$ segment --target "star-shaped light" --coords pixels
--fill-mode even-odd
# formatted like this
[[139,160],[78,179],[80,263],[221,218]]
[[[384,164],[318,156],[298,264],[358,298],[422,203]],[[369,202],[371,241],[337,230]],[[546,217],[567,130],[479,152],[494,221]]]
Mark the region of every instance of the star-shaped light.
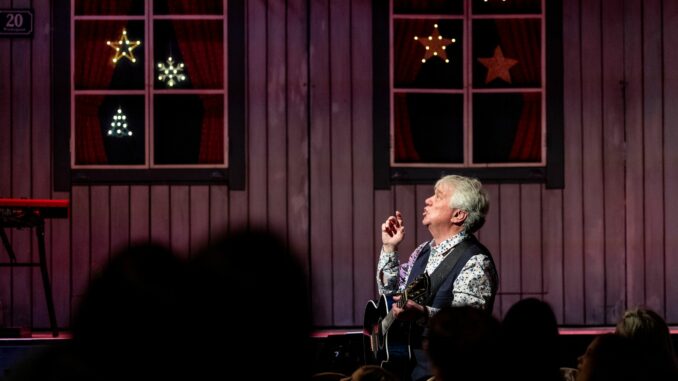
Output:
[[183,81],[187,78],[183,73],[184,67],[184,63],[177,63],[176,67],[172,57],[171,56],[167,58],[166,64],[161,62],[157,64],[158,73],[158,81],[166,81],[169,87],[173,87],[177,82]]
[[425,47],[426,51],[425,56],[422,60],[422,63],[425,63],[428,58],[434,57],[438,57],[445,62],[450,63],[445,50],[446,46],[456,42],[454,38],[451,39],[443,38],[440,34],[438,30],[438,24],[434,24],[434,29],[431,35],[426,38],[420,38],[416,35],[414,39],[420,42]]
[[511,84],[511,79],[509,69],[519,62],[517,60],[509,58],[505,58],[499,45],[494,49],[494,56],[487,58],[478,58],[478,61],[484,65],[488,70],[485,82],[486,84],[497,78],[499,78]]
[[129,41],[127,35],[126,29],[123,29],[120,39],[117,41],[107,41],[106,44],[116,50],[114,57],[112,59],[113,63],[115,63],[122,58],[126,58],[132,62],[137,62],[133,54],[133,49],[137,47],[141,44],[141,40],[133,41]]
[[128,129],[126,118],[126,116],[120,108],[118,108],[117,112],[114,116],[109,129],[107,133],[108,136],[119,137],[125,137],[133,135],[132,131]]

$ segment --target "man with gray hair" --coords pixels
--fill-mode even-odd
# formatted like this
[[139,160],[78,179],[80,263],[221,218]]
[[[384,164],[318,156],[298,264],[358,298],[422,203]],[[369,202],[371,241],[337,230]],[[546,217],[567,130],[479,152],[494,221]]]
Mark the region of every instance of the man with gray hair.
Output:
[[[419,245],[406,263],[401,264],[397,248],[404,238],[405,228],[402,214],[397,210],[393,216],[388,217],[381,227],[383,244],[377,267],[377,284],[381,295],[396,294],[403,291],[407,285],[424,272],[438,279],[425,306],[409,299],[402,306],[393,302],[392,314],[398,320],[414,322],[409,345],[413,351],[416,363],[411,375],[413,380],[428,378],[431,372],[425,352],[421,349],[424,335],[424,329],[429,318],[444,306],[474,306],[491,314],[498,285],[498,276],[491,254],[473,235],[484,223],[489,207],[488,196],[477,179],[450,174],[438,180],[434,188],[434,194],[426,199],[421,221],[431,233],[432,239]],[[439,266],[442,273],[434,273]],[[393,300],[398,301],[401,296],[395,296]]]

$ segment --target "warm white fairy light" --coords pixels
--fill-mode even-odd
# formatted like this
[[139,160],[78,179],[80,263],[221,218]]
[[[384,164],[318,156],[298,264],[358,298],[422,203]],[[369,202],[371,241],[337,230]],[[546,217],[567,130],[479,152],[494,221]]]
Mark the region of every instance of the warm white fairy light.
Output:
[[441,36],[438,29],[438,24],[434,24],[434,28],[432,34],[421,39],[417,36],[414,36],[414,40],[419,42],[425,47],[425,55],[421,62],[425,64],[429,58],[436,57],[442,59],[445,63],[449,63],[449,60],[445,51],[447,46],[456,42],[455,38],[448,39]]
[[116,113],[113,117],[110,127],[107,133],[108,136],[117,137],[125,137],[133,135],[132,131],[128,129],[128,125],[126,119],[126,115],[122,112],[121,108],[118,108]]
[[132,62],[136,62],[136,58],[134,57],[133,50],[141,44],[140,40],[133,41],[129,41],[127,35],[127,31],[123,29],[120,39],[117,41],[107,41],[106,44],[116,50],[114,57],[112,59],[113,63],[117,63],[121,58],[126,58]]
[[158,74],[158,80],[161,81],[166,82],[169,87],[173,87],[177,83],[186,79],[186,77],[183,72],[184,70],[184,63],[179,63],[175,64],[171,56],[167,58],[166,64],[161,62],[157,64]]

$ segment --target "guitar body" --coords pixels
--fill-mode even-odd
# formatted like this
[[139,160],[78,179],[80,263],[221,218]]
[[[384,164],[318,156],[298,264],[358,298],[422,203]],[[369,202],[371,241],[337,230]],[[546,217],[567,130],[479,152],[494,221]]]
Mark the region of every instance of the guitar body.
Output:
[[395,366],[409,363],[412,357],[410,346],[410,334],[409,323],[398,321],[393,322],[389,329],[383,333],[382,321],[387,317],[393,303],[392,296],[388,296],[382,295],[378,301],[369,301],[366,306],[364,320],[365,359],[367,364],[373,364],[388,368]]
[[[382,295],[377,302],[371,301],[367,303],[364,318],[365,356],[366,363],[379,365],[391,370],[399,369],[406,369],[412,362],[413,355],[410,345],[410,339],[411,323],[396,320],[391,309],[394,297]],[[397,303],[402,307],[409,299],[419,304],[424,304],[430,295],[430,287],[431,281],[429,275],[425,273],[416,278],[406,286],[404,291],[399,294],[400,298]]]

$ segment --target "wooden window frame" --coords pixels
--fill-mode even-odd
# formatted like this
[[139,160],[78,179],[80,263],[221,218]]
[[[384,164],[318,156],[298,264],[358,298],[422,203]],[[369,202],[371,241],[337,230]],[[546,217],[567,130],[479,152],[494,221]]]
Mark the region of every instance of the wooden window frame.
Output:
[[391,75],[388,69],[391,65],[391,45],[383,41],[390,41],[390,26],[391,20],[390,1],[374,0],[373,5],[373,73],[374,99],[373,107],[374,127],[374,183],[376,189],[386,189],[395,184],[430,184],[446,174],[458,174],[475,177],[487,183],[544,183],[548,189],[564,189],[563,105],[562,16],[562,0],[544,0],[546,26],[545,31],[545,74],[546,82],[541,85],[547,88],[545,101],[546,145],[546,163],[542,165],[508,166],[504,165],[490,166],[454,166],[394,165],[391,160]]
[[113,168],[71,168],[71,117],[70,113],[72,101],[71,86],[71,27],[71,6],[52,6],[52,20],[54,27],[52,50],[53,63],[52,70],[53,173],[53,182],[55,191],[69,191],[72,184],[228,184],[231,189],[240,190],[245,189],[245,137],[244,133],[245,115],[245,43],[244,39],[245,27],[245,0],[227,0],[225,12],[226,34],[228,50],[225,52],[227,69],[225,81],[227,87],[225,97],[226,106],[223,120],[227,125],[227,166],[215,167],[207,167],[178,165],[169,167],[165,165],[135,169],[117,166]]

